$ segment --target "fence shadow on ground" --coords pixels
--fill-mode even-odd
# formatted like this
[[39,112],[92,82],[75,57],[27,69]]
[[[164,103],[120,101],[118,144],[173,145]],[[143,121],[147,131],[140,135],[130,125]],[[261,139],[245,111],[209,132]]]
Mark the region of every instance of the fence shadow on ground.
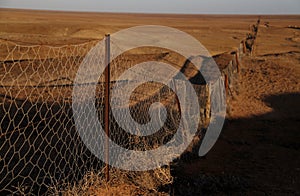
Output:
[[218,142],[205,158],[197,158],[191,162],[186,163],[182,163],[181,167],[174,168],[174,195],[225,194],[257,194],[261,193],[268,194],[289,194],[296,195],[300,193],[299,186],[300,178],[295,169],[299,167],[300,161],[300,134],[299,130],[300,124],[300,93],[286,93],[282,94],[268,95],[263,99],[265,103],[273,109],[273,111],[262,115],[246,118],[228,119],[224,127]]

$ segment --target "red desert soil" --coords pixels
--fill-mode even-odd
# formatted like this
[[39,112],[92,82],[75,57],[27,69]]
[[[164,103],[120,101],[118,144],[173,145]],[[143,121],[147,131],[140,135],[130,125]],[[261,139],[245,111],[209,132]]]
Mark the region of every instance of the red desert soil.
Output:
[[[216,144],[206,157],[195,162],[186,165],[182,172],[191,179],[196,178],[201,174],[205,174],[206,178],[212,175],[214,179],[227,179],[229,175],[231,186],[221,182],[214,182],[213,188],[208,188],[208,193],[229,194],[237,194],[246,193],[252,195],[300,195],[300,93],[300,54],[299,31],[285,28],[286,23],[279,23],[280,19],[269,23],[275,25],[267,28],[263,25],[269,18],[262,18],[262,24],[259,29],[255,50],[255,56],[243,58],[242,69],[237,90],[229,105],[229,114],[220,138]],[[202,191],[207,188],[201,187]]]
[[[202,174],[216,176],[235,176],[244,180],[246,184],[237,182],[237,185],[229,186],[231,193],[247,192],[253,194],[286,194],[291,195],[300,193],[300,128],[300,109],[299,105],[300,95],[300,89],[299,84],[300,72],[293,69],[294,65],[288,68],[283,65],[278,63],[278,59],[271,57],[262,62],[256,58],[245,61],[240,80],[239,92],[231,103],[230,108],[231,111],[220,137],[217,143],[205,158],[186,165],[184,174],[192,178]],[[299,65],[299,54],[288,55],[289,58],[298,58],[298,67]],[[218,190],[210,190],[214,192],[228,193],[222,188]]]
[[[277,194],[282,195],[295,195],[300,194],[300,77],[300,33],[298,29],[286,28],[290,26],[300,26],[300,16],[263,16],[260,24],[254,55],[243,59],[241,71],[237,89],[230,101],[227,120],[219,140],[211,151],[203,158],[195,160],[185,166],[181,171],[184,177],[189,181],[202,175],[201,179],[194,184],[188,183],[175,187],[178,193],[188,193],[190,188],[196,191],[218,194],[238,194],[245,193],[253,195]],[[124,28],[137,25],[150,24],[168,25],[182,30],[196,37],[213,54],[217,54],[235,49],[249,30],[249,26],[257,21],[257,16],[206,16],[188,15],[184,16],[176,15],[145,15],[125,14],[70,13],[66,14],[61,12],[30,12],[19,10],[1,10],[0,15],[1,30],[0,35],[1,40],[8,40],[23,44],[37,44],[58,45],[62,43],[79,43],[102,38],[104,34],[108,32],[112,33]]]

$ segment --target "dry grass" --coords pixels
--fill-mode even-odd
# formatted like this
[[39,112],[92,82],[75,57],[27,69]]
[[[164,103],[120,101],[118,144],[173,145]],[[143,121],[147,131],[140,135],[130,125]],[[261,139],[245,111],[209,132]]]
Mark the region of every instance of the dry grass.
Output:
[[144,172],[135,172],[123,171],[116,169],[110,169],[110,180],[107,182],[105,178],[105,169],[98,172],[92,171],[86,174],[81,181],[76,184],[66,184],[59,187],[50,187],[50,193],[56,195],[121,195],[167,195],[169,194],[160,190],[160,189],[171,184],[173,180],[172,176],[170,175],[170,171],[168,167],[164,168],[160,168],[155,170]]

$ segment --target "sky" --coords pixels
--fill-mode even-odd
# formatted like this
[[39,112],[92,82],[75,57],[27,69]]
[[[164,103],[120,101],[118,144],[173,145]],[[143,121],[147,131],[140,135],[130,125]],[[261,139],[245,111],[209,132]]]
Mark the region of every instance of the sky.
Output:
[[300,0],[104,0],[30,0],[0,0],[0,7],[5,8],[13,8],[36,9],[55,10],[78,11],[109,12],[127,12],[150,13],[172,13],[195,14],[300,14]]

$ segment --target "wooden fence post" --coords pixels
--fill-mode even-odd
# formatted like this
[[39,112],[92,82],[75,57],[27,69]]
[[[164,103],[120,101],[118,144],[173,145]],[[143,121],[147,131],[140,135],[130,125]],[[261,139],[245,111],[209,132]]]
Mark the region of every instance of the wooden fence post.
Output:
[[243,47],[243,53],[246,54],[246,41],[244,40],[242,41]]
[[225,81],[225,86],[226,94],[228,94],[229,86],[228,76],[229,75],[225,74],[225,79],[224,83]]
[[238,51],[237,49],[235,56],[237,65],[237,73],[241,72],[240,71],[240,67],[239,58],[238,54],[239,56]]

